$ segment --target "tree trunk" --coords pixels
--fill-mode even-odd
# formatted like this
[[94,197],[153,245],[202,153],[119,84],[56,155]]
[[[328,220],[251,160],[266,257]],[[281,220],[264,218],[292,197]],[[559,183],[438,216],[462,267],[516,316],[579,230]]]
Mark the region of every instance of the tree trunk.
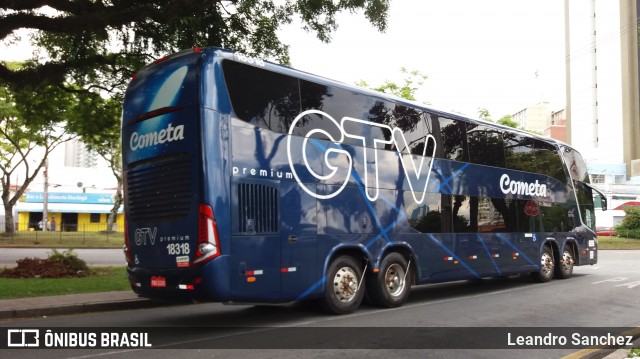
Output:
[[117,192],[116,190],[116,195],[114,199],[114,205],[110,211],[107,221],[106,231],[113,231],[113,226],[116,221],[117,217],[118,211],[123,201],[122,191],[118,188]]
[[5,216],[5,230],[4,234],[7,236],[12,235],[15,231],[15,226],[13,212],[13,205],[11,204],[4,204]]

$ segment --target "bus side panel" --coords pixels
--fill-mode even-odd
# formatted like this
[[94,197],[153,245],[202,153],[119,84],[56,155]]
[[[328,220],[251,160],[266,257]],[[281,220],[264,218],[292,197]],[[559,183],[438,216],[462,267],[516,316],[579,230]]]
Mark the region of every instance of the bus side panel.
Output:
[[201,133],[203,165],[202,173],[203,181],[202,185],[203,203],[208,204],[212,207],[216,224],[221,255],[213,260],[202,268],[203,278],[203,284],[212,299],[223,301],[230,300],[229,294],[230,290],[230,226],[231,218],[230,211],[229,146],[229,116],[203,106],[202,110],[202,129]]
[[321,259],[318,255],[318,227],[317,200],[301,189],[297,183],[284,181],[280,183],[281,204],[282,208],[280,232],[281,236],[281,294],[284,301],[302,299],[311,293],[323,276]]

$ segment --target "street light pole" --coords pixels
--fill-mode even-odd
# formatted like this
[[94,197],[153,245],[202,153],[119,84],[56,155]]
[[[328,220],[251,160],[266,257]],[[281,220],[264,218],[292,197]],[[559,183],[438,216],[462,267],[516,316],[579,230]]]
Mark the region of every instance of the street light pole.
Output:
[[44,181],[43,204],[43,208],[42,229],[43,231],[47,231],[48,218],[48,185],[49,187],[48,178],[48,158],[45,158],[44,169]]

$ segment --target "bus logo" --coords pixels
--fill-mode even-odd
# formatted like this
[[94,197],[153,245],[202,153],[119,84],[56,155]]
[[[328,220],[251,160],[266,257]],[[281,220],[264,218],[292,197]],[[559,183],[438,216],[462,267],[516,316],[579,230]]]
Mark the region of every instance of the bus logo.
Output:
[[[403,153],[408,147],[408,143],[404,134],[400,128],[349,117],[343,117],[339,122],[328,114],[318,110],[308,110],[301,113],[295,118],[290,127],[287,139],[287,155],[292,174],[305,192],[318,199],[329,199],[335,197],[344,189],[350,178],[353,167],[353,155],[341,147],[347,137],[362,142],[365,167],[363,182],[366,188],[366,196],[371,201],[376,201],[379,195],[378,160],[378,150],[386,144],[394,144],[396,148],[407,180],[415,202],[421,204],[424,200],[427,186],[431,172],[436,146],[435,138],[430,134],[426,136],[422,156],[414,156],[408,152]],[[296,168],[297,161],[292,159],[292,134],[298,122],[309,114],[317,114],[329,120],[329,125],[334,127],[340,134],[340,138],[336,138],[324,128],[314,128],[305,135],[301,146],[298,150],[302,155],[304,166],[313,177],[321,181],[331,180],[339,184],[333,192],[324,194],[318,193],[304,184],[300,177]],[[326,148],[324,155],[324,165],[330,170],[325,174],[320,174],[314,170],[307,155],[307,149],[314,134],[320,134],[337,144],[339,148]],[[391,139],[379,138],[368,138],[351,132],[347,130],[364,126],[378,127],[391,133]],[[432,153],[427,154],[427,141],[432,141]]]
[[179,125],[173,128],[172,123],[169,123],[166,128],[159,131],[154,131],[146,133],[140,134],[134,131],[130,138],[129,144],[132,151],[170,142],[184,140],[184,125]]
[[505,194],[515,194],[532,196],[536,196],[547,197],[547,191],[546,184],[540,184],[537,179],[534,184],[528,182],[511,180],[508,174],[503,174],[500,179],[500,185],[501,191]]

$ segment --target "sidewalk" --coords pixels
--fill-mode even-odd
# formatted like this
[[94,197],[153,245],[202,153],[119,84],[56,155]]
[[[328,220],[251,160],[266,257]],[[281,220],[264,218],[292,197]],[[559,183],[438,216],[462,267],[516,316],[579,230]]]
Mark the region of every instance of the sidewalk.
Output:
[[39,317],[46,316],[61,315],[114,310],[135,309],[161,306],[167,304],[153,301],[145,298],[141,298],[131,291],[116,291],[110,292],[78,294],[11,299],[5,300],[0,300],[0,320],[15,318]]

